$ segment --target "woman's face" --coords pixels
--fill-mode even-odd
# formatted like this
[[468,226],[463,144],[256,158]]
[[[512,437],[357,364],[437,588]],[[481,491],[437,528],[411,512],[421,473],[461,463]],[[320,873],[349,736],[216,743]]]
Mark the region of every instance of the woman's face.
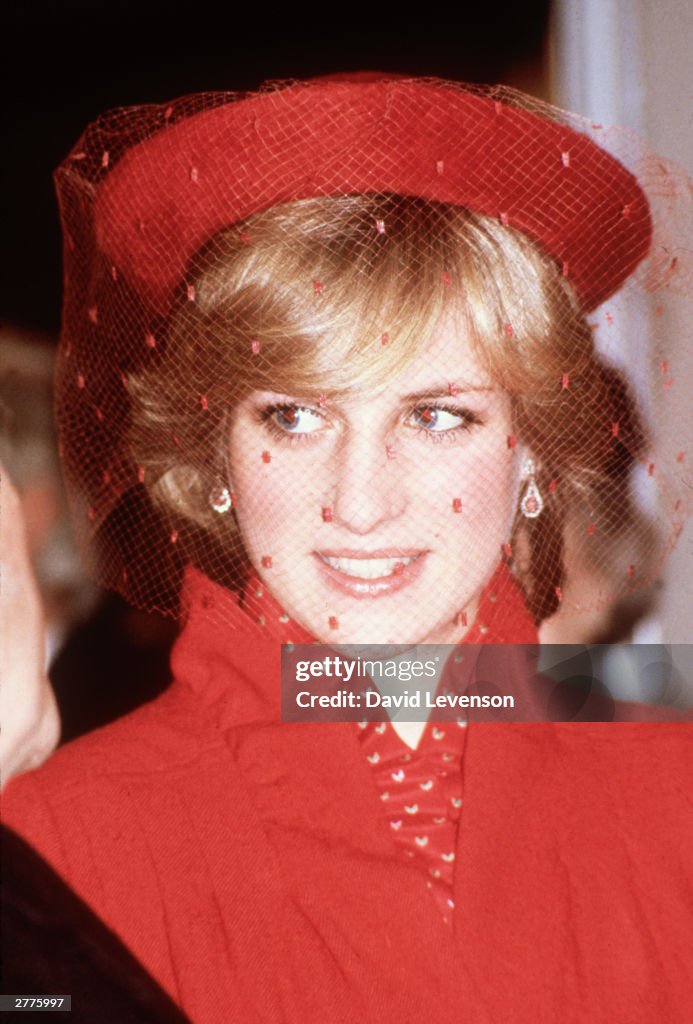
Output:
[[369,397],[327,402],[306,401],[302,395],[253,391],[234,411],[230,439],[230,472],[239,527],[246,551],[256,571],[286,612],[321,642],[347,644],[397,644],[457,642],[474,619],[479,595],[499,562],[503,543],[508,541],[518,496],[520,452],[509,439],[513,432],[509,397],[494,385],[467,341],[466,329],[452,322],[436,331],[415,362]]

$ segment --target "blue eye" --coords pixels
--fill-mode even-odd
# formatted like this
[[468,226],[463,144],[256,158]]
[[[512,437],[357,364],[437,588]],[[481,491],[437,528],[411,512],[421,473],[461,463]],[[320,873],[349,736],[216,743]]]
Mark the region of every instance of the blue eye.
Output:
[[297,435],[313,433],[325,428],[325,416],[317,410],[309,407],[286,404],[271,406],[265,412],[266,417],[276,426],[286,433]]
[[454,411],[450,409],[433,406],[419,406],[412,411],[409,418],[416,427],[431,433],[440,433],[468,427],[470,423],[470,417],[468,413]]

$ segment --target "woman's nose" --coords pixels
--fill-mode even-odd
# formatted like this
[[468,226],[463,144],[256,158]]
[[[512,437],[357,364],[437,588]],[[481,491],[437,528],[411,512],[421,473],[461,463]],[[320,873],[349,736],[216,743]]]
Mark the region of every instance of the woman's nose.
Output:
[[399,517],[406,507],[405,482],[403,478],[403,468],[398,466],[396,449],[380,439],[352,436],[343,439],[337,458],[335,493],[333,504],[333,519],[357,534],[369,534],[381,524]]

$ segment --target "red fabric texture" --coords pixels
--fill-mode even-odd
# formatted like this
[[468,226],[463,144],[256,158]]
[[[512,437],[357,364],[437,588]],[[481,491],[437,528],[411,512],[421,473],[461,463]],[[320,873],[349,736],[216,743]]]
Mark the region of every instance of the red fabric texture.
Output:
[[[627,279],[650,248],[651,224],[648,203],[635,178],[617,161],[587,137],[572,128],[451,83],[389,78],[373,81],[313,80],[245,96],[209,96],[211,107],[172,124],[171,109],[162,107],[156,133],[133,146],[105,176],[97,194],[94,215],[98,246],[157,311],[165,311],[192,255],[219,230],[275,205],[309,197],[364,193],[393,193],[453,204],[495,217],[536,239],[563,268],[587,310],[597,307]],[[81,143],[57,175],[71,183],[75,161],[84,157]],[[103,142],[107,150],[116,144],[104,118]]]
[[421,879],[421,868],[402,856],[383,819],[382,802],[353,725],[279,722],[279,651],[269,632],[236,608],[236,630],[219,631],[210,612],[220,603],[233,615],[232,595],[197,575],[190,593],[190,617],[173,655],[174,684],[166,694],[133,714],[59,751],[46,766],[12,781],[3,795],[5,821],[28,838],[120,936],[195,1022],[393,1022],[458,1022],[518,1024],[563,1021],[683,1022],[689,1019],[693,974],[691,761],[693,734],[688,724],[574,725],[469,725],[463,767],[463,801],[456,847],[452,927],[446,926]]

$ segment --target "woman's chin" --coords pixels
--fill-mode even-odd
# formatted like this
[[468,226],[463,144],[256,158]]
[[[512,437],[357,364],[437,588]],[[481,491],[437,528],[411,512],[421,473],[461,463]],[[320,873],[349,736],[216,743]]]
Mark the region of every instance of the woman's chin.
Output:
[[384,658],[395,658],[416,651],[420,642],[408,643],[390,643],[381,641],[366,643],[343,643],[332,640],[329,643],[330,648],[336,651],[342,656],[347,658],[380,660]]
[[[318,642],[334,647],[349,648],[362,653],[374,647],[387,647],[391,649],[386,653],[391,657],[424,643],[442,642],[454,642],[453,628],[451,623],[448,638],[443,635],[447,632],[434,624],[413,624],[408,628],[405,622],[387,621],[380,623],[376,621],[350,621],[348,616],[334,615],[327,629],[322,626],[312,631]],[[359,655],[365,657],[365,652]]]

